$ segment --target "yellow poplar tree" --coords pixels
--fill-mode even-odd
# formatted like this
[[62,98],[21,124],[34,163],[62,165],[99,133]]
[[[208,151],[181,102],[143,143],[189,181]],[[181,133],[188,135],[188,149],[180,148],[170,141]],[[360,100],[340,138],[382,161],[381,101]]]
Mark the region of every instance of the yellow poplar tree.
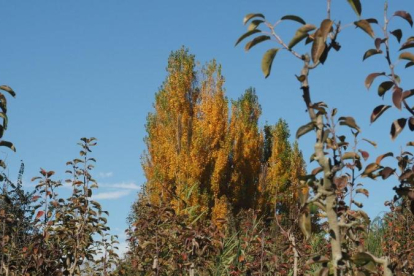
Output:
[[263,138],[258,126],[258,120],[261,113],[261,108],[258,102],[258,99],[254,89],[250,88],[236,101],[232,102],[232,112],[230,121],[229,138],[229,161],[230,177],[227,189],[228,197],[236,214],[241,208],[245,209],[254,207],[258,189],[257,190],[260,171],[263,142]]

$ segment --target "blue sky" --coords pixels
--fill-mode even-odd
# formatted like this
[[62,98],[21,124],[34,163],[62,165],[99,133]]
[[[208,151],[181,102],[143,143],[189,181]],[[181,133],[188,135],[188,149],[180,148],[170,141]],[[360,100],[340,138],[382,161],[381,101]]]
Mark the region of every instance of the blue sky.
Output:
[[[101,185],[98,193],[104,208],[110,211],[109,223],[114,234],[121,234],[127,225],[125,221],[140,185],[145,182],[139,159],[145,148],[144,141],[146,115],[151,111],[155,93],[161,85],[166,75],[165,69],[170,52],[185,45],[202,64],[214,58],[222,64],[227,96],[233,99],[239,97],[247,87],[255,86],[263,111],[261,123],[275,123],[281,116],[288,121],[292,134],[300,126],[308,122],[295,74],[299,74],[300,63],[283,50],[276,58],[271,76],[265,80],[260,69],[261,56],[272,43],[261,44],[246,54],[242,46],[235,48],[233,43],[246,30],[241,21],[246,13],[263,12],[271,22],[286,14],[297,14],[310,23],[318,23],[325,15],[325,1],[298,0],[294,1],[249,1],[245,0],[211,1],[178,0],[174,1],[93,1],[0,1],[2,45],[0,53],[0,84],[9,84],[17,93],[17,98],[9,100],[9,129],[4,138],[15,143],[18,151],[14,154],[3,148],[0,153],[9,163],[8,173],[12,179],[17,177],[20,159],[26,163],[25,184],[30,188],[30,179],[37,175],[40,167],[57,172],[57,179],[64,179],[65,162],[77,157],[79,150],[76,144],[81,137],[97,137],[99,142],[93,154],[98,161],[95,174]],[[367,49],[374,48],[372,39],[360,30],[350,27],[343,32],[339,40],[343,47],[339,53],[332,53],[326,65],[313,72],[311,82],[314,102],[324,100],[329,106],[338,108],[340,116],[354,115],[363,130],[362,136],[379,142],[379,147],[371,152],[373,157],[391,149],[397,152],[407,141],[414,140],[407,130],[393,143],[389,138],[390,123],[395,119],[407,115],[395,109],[390,110],[373,125],[369,126],[369,117],[373,108],[383,102],[376,94],[376,84],[369,93],[364,86],[364,78],[371,72],[386,70],[385,59],[375,56],[362,63],[362,56]],[[375,215],[384,210],[383,202],[391,197],[392,181],[366,182],[371,194],[369,200],[363,200],[370,215]],[[333,0],[331,16],[345,24],[355,21],[355,15],[345,0]],[[383,1],[364,0],[363,5],[363,18],[376,17],[381,21]],[[414,13],[414,2],[410,0],[392,0],[390,4],[390,11],[405,9]],[[296,22],[285,22],[280,29],[280,34],[287,42],[299,26]],[[307,161],[311,153],[310,148],[313,138],[310,134],[299,141]],[[410,70],[403,71],[401,62],[396,71],[403,79],[402,86],[411,89]],[[406,22],[396,19],[391,25],[403,29],[405,39],[414,33]],[[390,104],[390,94],[384,101]],[[298,51],[305,49],[298,45]],[[390,47],[397,48],[393,42]]]

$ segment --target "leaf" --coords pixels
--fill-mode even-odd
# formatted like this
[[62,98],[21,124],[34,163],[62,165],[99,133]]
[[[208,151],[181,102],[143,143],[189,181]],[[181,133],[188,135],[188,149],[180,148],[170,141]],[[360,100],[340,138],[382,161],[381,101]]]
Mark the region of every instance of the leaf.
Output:
[[3,118],[3,127],[5,131],[7,129],[8,121],[8,117],[5,113],[1,112],[0,113],[0,117]]
[[347,152],[343,154],[341,158],[342,160],[353,159],[360,159],[360,158],[359,154],[358,154],[354,152]]
[[289,43],[288,48],[292,48],[301,41],[305,38],[308,37],[308,32],[309,32],[316,29],[316,26],[311,24],[307,24],[303,26],[302,26],[296,31],[295,35]]
[[315,63],[319,61],[323,54],[325,50],[327,37],[328,35],[331,31],[333,23],[330,19],[326,19],[321,22],[320,28],[315,32],[314,39],[314,40],[311,51],[312,59],[313,63]]
[[399,59],[402,59],[407,60],[411,62],[414,62],[414,54],[413,54],[409,52],[404,52],[400,54]]
[[44,211],[38,211],[37,216],[36,214],[36,219],[40,219],[44,214]]
[[405,68],[408,68],[414,65],[414,62],[408,62],[405,66]]
[[254,30],[257,29],[257,28],[260,24],[264,22],[263,20],[254,20],[249,24],[248,29],[248,31]]
[[279,49],[280,48],[275,48],[268,50],[264,55],[262,61],[262,65],[261,63],[262,70],[266,79],[270,74],[271,70],[273,61]]
[[397,87],[396,87],[393,92],[392,99],[394,106],[401,110],[402,108],[403,93],[401,88]]
[[378,95],[382,97],[383,95],[384,97],[384,94],[394,86],[394,83],[391,81],[387,81],[383,82],[379,85],[378,90]]
[[408,121],[408,125],[410,130],[413,131],[414,131],[414,117],[410,117],[410,119]]
[[354,200],[352,200],[352,203],[356,205],[357,207],[362,208],[363,208],[363,204]]
[[360,152],[362,156],[365,161],[369,158],[369,153],[365,151],[361,150],[358,151]]
[[372,56],[377,54],[381,54],[383,52],[380,50],[375,49],[371,49],[367,51],[366,51],[363,57],[363,61],[368,58]]
[[375,171],[381,168],[381,166],[377,163],[372,163],[367,166],[366,167],[363,173],[362,174],[363,177],[365,177],[369,175]]
[[259,13],[251,13],[249,14],[248,14],[244,17],[243,22],[244,25],[251,19],[255,17],[260,17],[264,19],[265,19],[265,16],[263,14]]
[[395,30],[390,32],[391,34],[395,36],[399,44],[401,41],[401,39],[403,34],[401,29],[397,29]]
[[411,38],[408,38],[406,42],[403,44],[402,45],[400,49],[399,50],[399,51],[410,48],[414,47],[414,37],[409,37]]
[[396,140],[394,139],[401,133],[405,126],[407,119],[405,118],[401,118],[395,121],[394,121],[391,127],[391,131],[390,132],[392,140]]
[[323,171],[323,168],[321,167],[316,167],[318,168],[313,169],[311,173],[311,174],[316,176],[317,174]]
[[391,107],[392,106],[386,105],[380,105],[375,108],[374,109],[371,115],[370,122],[371,120],[371,123],[375,122],[385,111]]
[[361,19],[363,20],[361,20],[354,22],[355,25],[364,31],[373,38],[375,38],[375,34],[370,24],[367,20]]
[[413,25],[413,21],[411,16],[410,13],[409,13],[405,11],[396,11],[394,14],[394,16],[396,16],[400,17],[404,19],[409,23],[412,28]]
[[0,141],[0,146],[8,147],[9,148],[15,152],[16,152],[16,148],[14,147],[13,143],[6,141]]
[[376,77],[385,75],[385,72],[381,72],[383,73],[373,73],[369,74],[365,80],[365,85],[368,90],[369,90],[372,84]]
[[347,0],[349,4],[357,15],[359,16],[357,17],[360,17],[362,12],[362,8],[361,4],[359,0]]
[[261,35],[263,36],[259,36],[255,38],[251,41],[246,44],[245,49],[247,51],[249,50],[254,46],[262,42],[270,39],[270,37],[265,35]]
[[357,188],[359,189],[356,189],[356,193],[360,193],[366,195],[364,196],[369,197],[369,191],[365,189],[361,188]]
[[382,170],[381,170],[380,174],[383,180],[387,179],[387,178],[393,174],[394,174],[394,173],[396,170],[389,167],[386,167]]
[[414,89],[409,90],[405,91],[404,91],[402,95],[402,98],[405,99],[406,99],[414,95]]
[[301,17],[293,15],[287,15],[285,16],[284,16],[280,19],[283,20],[290,20],[295,21],[304,25],[307,23],[301,18]]
[[297,130],[296,135],[296,139],[300,138],[300,137],[309,132],[313,130],[315,126],[313,122],[311,122],[307,124],[302,126]]
[[356,123],[354,118],[352,117],[340,117],[338,120],[340,125],[345,125],[350,127],[360,132],[360,128],[359,127]]
[[261,32],[260,30],[256,29],[254,30],[252,30],[247,32],[240,37],[237,41],[235,45],[236,46],[243,40],[248,37],[252,35],[253,34]]
[[363,138],[362,140],[366,141],[367,142],[376,148],[377,146],[378,145],[374,142],[370,140]]
[[388,157],[392,157],[394,156],[392,152],[388,152],[388,153],[383,154],[377,157],[376,162],[376,164],[380,165],[381,161],[385,158]]
[[1,84],[0,89],[7,92],[13,97],[17,96],[16,95],[15,91],[10,87],[6,85],[2,85]]

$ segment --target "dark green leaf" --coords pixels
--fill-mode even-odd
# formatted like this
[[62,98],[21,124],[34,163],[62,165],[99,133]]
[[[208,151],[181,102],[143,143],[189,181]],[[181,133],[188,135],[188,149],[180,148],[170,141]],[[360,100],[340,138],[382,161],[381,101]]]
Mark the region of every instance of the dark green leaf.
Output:
[[243,40],[248,37],[252,35],[253,34],[261,32],[260,30],[256,29],[255,30],[249,31],[242,35],[237,41],[235,45],[236,46]]
[[347,0],[349,4],[357,15],[359,16],[357,17],[360,17],[362,12],[362,8],[361,4],[359,0]]
[[391,81],[386,81],[384,82],[383,82],[379,85],[378,90],[378,95],[382,97],[384,96],[384,94],[394,86],[394,83]]
[[366,51],[363,57],[363,61],[364,60],[372,56],[377,54],[381,54],[383,52],[380,50],[375,49],[371,49],[367,51]]
[[391,34],[395,36],[399,44],[401,41],[401,39],[403,34],[401,29],[397,29],[395,30],[390,32]]
[[302,18],[294,15],[288,15],[284,16],[280,19],[283,20],[292,20],[302,24],[305,25],[306,23]]
[[313,122],[311,122],[307,124],[302,126],[297,130],[296,135],[296,139],[300,138],[300,137],[309,132],[313,130],[315,126]]
[[309,32],[316,29],[316,26],[310,24],[306,24],[298,29],[295,34],[295,35],[289,43],[288,48],[293,48],[294,46],[305,38],[308,37],[308,32]]
[[408,68],[414,65],[414,62],[408,62],[405,66],[405,68]]
[[408,125],[410,130],[413,131],[414,131],[414,117],[410,117],[410,119],[408,121]]
[[264,55],[262,61],[262,65],[261,63],[262,70],[266,79],[270,74],[271,70],[273,61],[279,49],[280,48],[275,48],[267,51]]
[[245,49],[247,51],[249,50],[254,46],[262,42],[270,39],[270,37],[265,35],[261,35],[263,36],[259,36],[255,38],[251,41],[246,44]]
[[2,112],[0,112],[0,117],[3,118],[3,126],[4,130],[7,130],[8,120],[8,118],[6,114]]

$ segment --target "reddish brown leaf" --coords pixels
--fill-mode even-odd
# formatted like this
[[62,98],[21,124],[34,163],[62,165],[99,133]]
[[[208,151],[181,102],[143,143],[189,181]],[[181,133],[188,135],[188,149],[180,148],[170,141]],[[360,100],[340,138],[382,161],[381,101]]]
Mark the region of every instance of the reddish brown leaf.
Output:
[[401,88],[397,87],[395,87],[393,92],[392,99],[394,106],[401,110],[402,108],[403,92]]
[[36,219],[40,219],[44,214],[44,211],[38,211],[37,216],[36,214]]
[[360,152],[362,156],[365,161],[369,158],[369,153],[365,151],[361,150],[358,151]]
[[410,13],[409,13],[405,11],[396,11],[394,14],[394,16],[396,16],[400,17],[404,19],[409,23],[412,28],[413,25],[413,21],[411,16]]
[[365,85],[368,90],[370,89],[368,88],[370,88],[372,84],[376,77],[377,78],[379,76],[385,75],[385,72],[381,72],[383,73],[372,73],[369,75],[367,77],[365,81]]
[[395,171],[396,170],[389,167],[385,167],[380,173],[381,176],[383,180],[387,179],[390,175],[391,176]]

